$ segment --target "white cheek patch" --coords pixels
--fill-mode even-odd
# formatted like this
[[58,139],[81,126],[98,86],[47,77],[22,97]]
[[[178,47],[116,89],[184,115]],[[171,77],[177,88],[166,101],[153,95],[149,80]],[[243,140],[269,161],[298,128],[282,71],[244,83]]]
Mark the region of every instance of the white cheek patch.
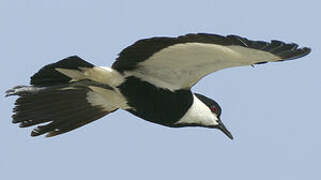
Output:
[[218,125],[217,118],[216,114],[212,113],[210,109],[194,95],[193,96],[194,100],[192,105],[186,113],[176,124],[197,124],[205,126],[213,126]]

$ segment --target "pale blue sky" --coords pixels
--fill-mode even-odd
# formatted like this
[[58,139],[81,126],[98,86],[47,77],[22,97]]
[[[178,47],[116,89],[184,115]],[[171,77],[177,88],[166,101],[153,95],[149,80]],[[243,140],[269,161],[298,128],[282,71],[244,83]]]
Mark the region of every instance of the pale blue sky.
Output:
[[267,40],[276,39],[312,47],[312,54],[296,61],[260,65],[255,68],[245,67],[228,69],[208,76],[195,86],[193,90],[217,100],[223,109],[222,120],[236,138],[232,142],[222,133],[216,130],[201,128],[191,128],[173,129],[146,122],[124,111],[120,110],[84,127],[63,135],[52,138],[37,137],[33,138],[29,136],[31,129],[22,129],[11,123],[11,112],[15,98],[2,99],[0,106],[1,111],[0,132],[1,144],[0,179],[44,179],[48,180],[65,179],[176,179],[249,179],[272,180],[320,179],[321,156],[320,107],[321,98],[320,61],[320,2],[313,0],[298,1],[288,0],[281,1],[277,0],[261,1],[254,0],[230,1],[200,0],[196,1],[148,0],[141,1],[121,0],[116,1],[80,0],[0,0],[0,34],[1,92],[16,85],[29,83],[29,77],[43,66],[71,55],[77,55],[97,65],[110,66],[121,50],[138,39],[154,36],[175,36],[192,32],[203,32],[223,34],[237,34],[255,40]]

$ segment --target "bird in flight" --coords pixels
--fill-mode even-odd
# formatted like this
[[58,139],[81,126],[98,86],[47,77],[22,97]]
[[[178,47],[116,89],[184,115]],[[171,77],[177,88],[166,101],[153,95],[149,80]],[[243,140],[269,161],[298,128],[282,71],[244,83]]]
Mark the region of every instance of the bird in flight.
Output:
[[31,136],[38,136],[44,134],[49,137],[65,133],[94,121],[118,109],[123,109],[147,121],[170,127],[182,127],[195,126],[219,129],[232,140],[232,135],[222,122],[220,118],[222,109],[217,102],[201,94],[194,93],[190,90],[200,79],[209,74],[226,68],[259,64],[268,62],[285,61],[300,58],[310,53],[311,49],[306,47],[299,47],[294,43],[285,43],[281,41],[274,40],[270,42],[254,41],[235,35],[222,36],[214,34],[196,33],[198,34],[188,34],[176,37],[156,37],[140,40],[123,50],[111,67],[96,66],[75,55],[43,67],[31,77],[30,86],[17,86],[6,91],[6,96],[17,95],[12,117],[14,123],[20,123],[20,127],[38,126],[31,131]]

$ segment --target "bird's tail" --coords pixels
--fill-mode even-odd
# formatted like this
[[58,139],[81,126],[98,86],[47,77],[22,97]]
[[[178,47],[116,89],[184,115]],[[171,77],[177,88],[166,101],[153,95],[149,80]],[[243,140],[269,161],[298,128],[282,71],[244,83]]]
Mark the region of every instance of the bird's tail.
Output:
[[[53,136],[67,132],[98,119],[117,109],[126,103],[114,90],[110,85],[97,81],[100,76],[95,75],[94,68],[97,67],[85,61],[78,57],[74,56],[62,60],[56,63],[50,64],[44,67],[31,77],[31,86],[17,86],[5,92],[6,96],[19,95],[15,103],[13,118],[13,123],[20,123],[20,127],[27,127],[38,124],[42,124],[32,131],[31,136],[36,136],[48,133],[47,136]],[[107,73],[100,69],[103,73]]]

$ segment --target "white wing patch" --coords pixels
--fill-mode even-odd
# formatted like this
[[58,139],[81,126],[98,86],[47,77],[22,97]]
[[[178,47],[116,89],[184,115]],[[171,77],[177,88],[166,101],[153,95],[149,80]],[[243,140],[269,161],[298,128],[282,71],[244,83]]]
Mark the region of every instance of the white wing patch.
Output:
[[280,60],[280,57],[274,55],[268,52],[239,46],[225,46],[213,44],[199,43],[187,43],[183,44],[178,44],[167,47],[156,53],[143,62],[138,64],[136,70],[125,72],[126,76],[134,75],[161,88],[165,88],[170,90],[187,89],[191,87],[203,77],[213,72],[230,67],[251,65],[259,62],[268,61],[275,61]]
[[127,102],[125,98],[119,93],[116,91],[106,89],[98,87],[90,86],[88,87],[93,90],[87,93],[87,99],[90,104],[94,106],[98,105],[99,106],[104,107],[105,110],[109,111],[117,109],[118,108],[127,109],[131,108],[127,105]]
[[100,83],[106,84],[112,87],[116,87],[121,84],[124,80],[123,76],[117,71],[112,69],[113,68],[96,66],[92,68],[80,67],[80,70],[70,69],[60,68],[56,68],[56,72],[57,71],[71,78],[72,80],[70,81],[77,81],[85,79],[89,79]]
[[113,69],[108,67],[102,67],[96,66],[92,68],[88,68],[80,67],[80,70],[60,68],[56,68],[57,71],[71,78],[71,82],[76,81],[87,79],[104,84],[105,84],[114,88],[113,90],[103,88],[94,86],[88,86],[92,91],[87,92],[87,100],[91,105],[103,107],[107,111],[112,111],[119,108],[126,109],[130,108],[127,104],[126,100],[116,87],[122,83],[124,79],[120,73]]

